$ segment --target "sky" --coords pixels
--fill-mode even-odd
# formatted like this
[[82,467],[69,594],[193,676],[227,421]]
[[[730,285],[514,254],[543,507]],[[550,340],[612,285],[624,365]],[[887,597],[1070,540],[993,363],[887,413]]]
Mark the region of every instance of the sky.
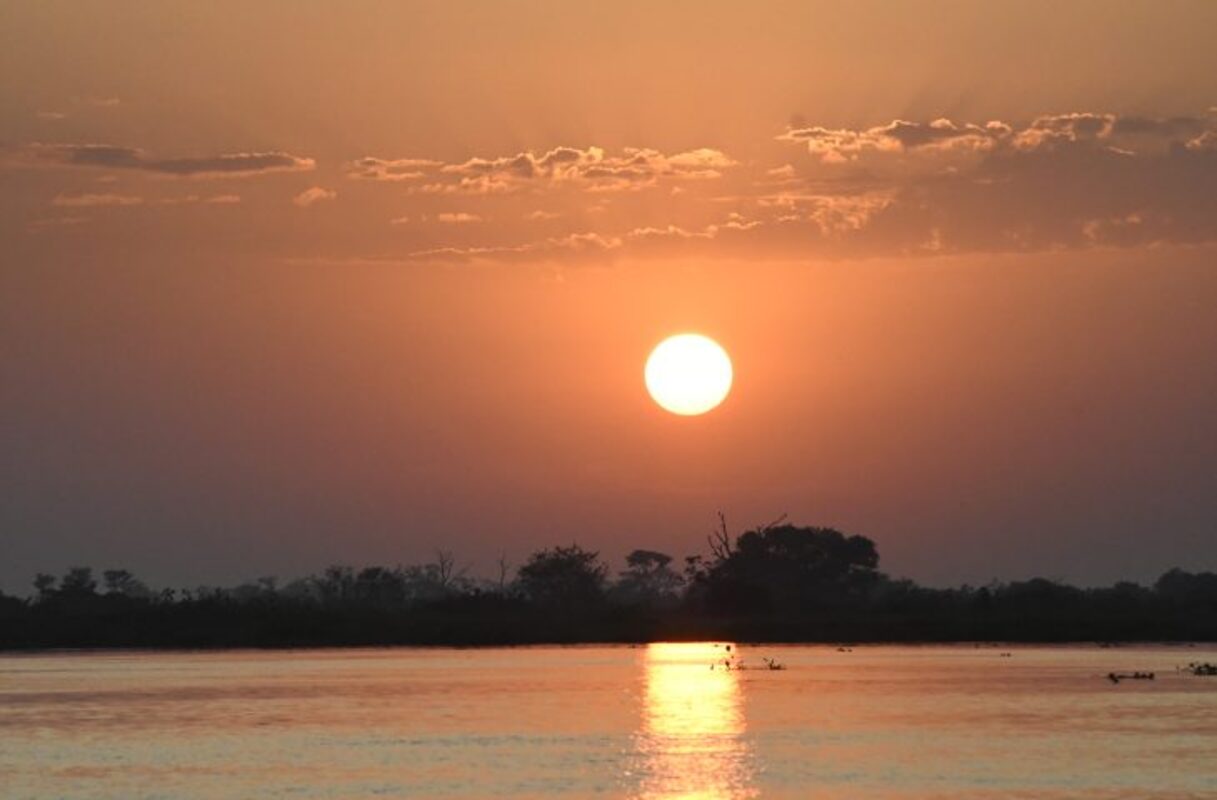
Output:
[[[1153,580],[1169,567],[1217,570],[1217,48],[1217,4],[1206,2],[754,2],[342,2],[48,2],[0,4],[0,590],[26,593],[34,572],[125,566],[155,585],[231,584],[265,575],[296,576],[333,564],[417,563],[447,549],[475,575],[549,545],[580,542],[616,564],[633,548],[700,554],[720,508],[736,532],[780,517],[868,536],[878,543],[884,571],[940,586],[1044,576],[1085,584]],[[662,338],[685,330],[710,335],[732,355],[736,382],[724,405],[701,417],[668,415],[646,395],[643,362]]]

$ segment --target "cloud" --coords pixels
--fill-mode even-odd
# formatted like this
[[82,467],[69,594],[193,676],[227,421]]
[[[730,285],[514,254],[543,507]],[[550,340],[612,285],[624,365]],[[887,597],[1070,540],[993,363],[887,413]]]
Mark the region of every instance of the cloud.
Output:
[[761,206],[776,210],[774,222],[808,222],[814,224],[825,237],[838,236],[862,230],[879,213],[890,206],[895,200],[895,193],[891,191],[869,191],[856,194],[835,195],[782,192],[761,197],[758,201]]
[[573,259],[605,259],[622,246],[623,239],[589,232],[550,238],[520,245],[510,246],[442,247],[412,252],[408,255],[409,260],[429,262],[450,262],[505,261],[514,262],[535,260],[550,261],[554,260],[565,261]]
[[464,212],[441,212],[436,215],[436,218],[439,222],[447,224],[463,224],[483,221],[481,216],[475,214]]
[[90,217],[80,216],[63,216],[65,217],[44,218],[32,220],[26,226],[27,231],[32,234],[38,234],[54,229],[71,228],[81,226],[90,221]]
[[142,205],[145,201],[144,197],[137,196],[121,195],[113,193],[86,193],[75,195],[57,195],[52,201],[52,205],[59,207],[72,207],[127,206]]
[[1193,136],[1204,132],[1208,123],[1204,118],[1182,116],[1166,118],[1154,118],[1134,116],[1112,117],[1111,133],[1115,135],[1142,135],[1172,138]]
[[670,154],[643,148],[626,148],[615,156],[598,147],[579,148],[560,146],[540,154],[526,152],[500,157],[473,157],[461,162],[445,163],[421,159],[387,159],[366,157],[350,164],[347,174],[352,177],[379,180],[427,180],[413,190],[422,194],[498,194],[565,187],[589,191],[623,191],[650,187],[664,181],[685,181],[720,177],[723,171],[738,163],[719,150],[703,148]]
[[1211,121],[1203,117],[1180,116],[1165,118],[1086,112],[1070,112],[1062,114],[1041,115],[1018,129],[1006,122],[994,120],[983,124],[959,123],[944,118],[924,123],[895,120],[886,125],[857,130],[816,127],[792,128],[777,137],[780,141],[800,143],[825,164],[844,164],[879,154],[900,159],[939,152],[972,153],[990,153],[1004,150],[1031,151],[1078,144],[1099,144],[1120,149],[1154,149],[1153,141],[1166,142],[1198,136],[1211,129]]
[[239,195],[231,194],[222,194],[205,197],[198,195],[190,195],[175,197],[160,198],[155,201],[157,205],[171,206],[201,204],[214,205],[227,205],[238,204],[242,201]]
[[756,197],[783,222],[811,221],[833,239],[833,247],[858,254],[939,250],[996,251],[1217,241],[1217,121],[1202,116],[1150,117],[1080,111],[1040,116],[1021,126],[995,121],[977,124],[938,120],[924,124],[901,121],[857,131],[805,127],[788,131],[778,139],[804,146],[812,157],[795,189]]
[[1185,146],[1189,150],[1198,152],[1207,151],[1212,152],[1217,150],[1217,130],[1208,130],[1188,141]]
[[[70,101],[71,105],[77,107],[110,109],[117,107],[122,103],[118,97],[73,97]],[[36,111],[37,118],[46,121],[61,121],[72,115],[67,112],[56,109]]]
[[724,222],[691,229],[675,225],[656,227],[645,226],[632,229],[620,234],[608,234],[586,231],[514,245],[460,247],[450,246],[417,251],[408,255],[411,260],[441,262],[524,261],[536,260],[567,262],[608,261],[623,255],[655,256],[667,252],[679,251],[692,242],[708,243],[719,238],[758,227],[762,223],[748,220],[737,214],[730,214]]
[[1110,137],[1114,129],[1115,116],[1111,114],[1098,114],[1087,112],[1076,112],[1067,114],[1041,116],[1011,138],[1011,144],[1015,149],[1028,151],[1050,147],[1065,143],[1092,142],[1097,139]]
[[[1217,242],[1217,119],[1203,116],[1152,117],[1078,111],[1039,116],[1021,124],[1001,121],[968,122],[940,119],[921,122],[902,120],[856,131],[803,125],[778,137],[805,152],[804,158],[741,166],[745,179],[732,182],[724,194],[686,193],[661,204],[632,202],[633,194],[620,197],[611,218],[618,227],[501,245],[455,243],[414,253],[411,258],[438,260],[540,260],[570,262],[692,254],[785,259],[838,258],[961,253],[995,253],[1107,247],[1143,247]],[[588,151],[557,149],[542,156],[471,162],[445,168],[462,180],[482,177],[509,187],[568,184],[592,191],[601,169],[626,171],[634,181],[647,181],[679,164],[690,170],[721,169],[714,156],[664,157],[660,167],[652,151],[639,151],[638,163]],[[705,223],[708,210],[726,205],[734,211],[724,219]],[[628,172],[645,169],[650,178]]]
[[337,192],[333,190],[328,190],[318,186],[313,186],[293,197],[292,202],[299,207],[308,207],[320,201],[332,200],[337,197]]
[[52,206],[67,208],[114,207],[128,207],[148,205],[167,206],[202,204],[212,204],[216,205],[237,204],[241,202],[240,196],[233,194],[225,194],[209,196],[191,195],[175,197],[163,197],[150,200],[141,196],[129,195],[122,195],[115,193],[84,193],[80,194],[59,194],[52,201]]
[[315,166],[315,160],[280,152],[263,152],[231,153],[200,157],[156,158],[136,148],[97,144],[33,144],[24,149],[25,165],[133,170],[179,177],[244,177],[273,172],[312,170]]
[[789,129],[777,138],[781,141],[802,143],[809,152],[825,163],[845,163],[858,160],[864,154],[901,154],[916,149],[965,152],[984,152],[992,150],[1003,139],[1011,135],[1009,126],[996,120],[983,124],[957,124],[947,119],[938,119],[927,123],[894,120],[889,124],[862,130],[832,129],[817,126]]
[[415,180],[425,176],[427,170],[441,166],[441,162],[425,159],[382,159],[374,157],[365,157],[349,163],[346,174],[349,178],[383,181],[400,181]]

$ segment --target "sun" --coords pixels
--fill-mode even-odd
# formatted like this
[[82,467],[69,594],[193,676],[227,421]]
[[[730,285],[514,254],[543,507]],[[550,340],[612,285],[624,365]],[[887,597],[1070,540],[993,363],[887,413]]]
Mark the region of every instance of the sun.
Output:
[[647,360],[644,373],[646,387],[657,404],[669,412],[684,416],[693,416],[706,413],[721,404],[731,389],[733,377],[732,363],[726,351],[713,340],[700,334],[685,333],[668,337],[654,349]]

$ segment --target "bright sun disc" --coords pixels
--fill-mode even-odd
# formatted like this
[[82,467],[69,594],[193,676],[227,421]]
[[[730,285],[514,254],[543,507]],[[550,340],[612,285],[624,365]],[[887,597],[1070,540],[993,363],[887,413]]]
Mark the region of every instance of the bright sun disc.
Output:
[[648,391],[659,406],[675,414],[689,416],[703,414],[718,406],[726,397],[731,387],[733,376],[732,364],[725,350],[713,340],[698,334],[681,334],[667,338],[653,350],[647,361],[645,369],[645,381]]

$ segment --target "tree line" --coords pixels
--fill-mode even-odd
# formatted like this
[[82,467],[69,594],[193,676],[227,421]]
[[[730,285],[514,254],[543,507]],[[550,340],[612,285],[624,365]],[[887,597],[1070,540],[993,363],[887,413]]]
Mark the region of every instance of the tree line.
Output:
[[270,576],[238,587],[152,590],[127,570],[74,567],[62,575],[37,574],[31,598],[0,595],[0,648],[99,647],[275,647],[414,644],[476,645],[640,641],[707,638],[770,642],[1133,641],[1217,641],[1217,573],[1171,569],[1149,587],[1126,581],[1102,588],[1079,588],[1042,578],[977,587],[931,588],[881,573],[874,541],[828,528],[795,526],[782,520],[733,536],[720,516],[720,525],[708,539],[708,552],[677,561],[663,552],[639,549],[626,556],[624,568],[614,574],[598,553],[573,544],[535,551],[515,570],[502,558],[495,578],[471,578],[447,551],[425,564],[402,566],[335,567],[282,585]]

